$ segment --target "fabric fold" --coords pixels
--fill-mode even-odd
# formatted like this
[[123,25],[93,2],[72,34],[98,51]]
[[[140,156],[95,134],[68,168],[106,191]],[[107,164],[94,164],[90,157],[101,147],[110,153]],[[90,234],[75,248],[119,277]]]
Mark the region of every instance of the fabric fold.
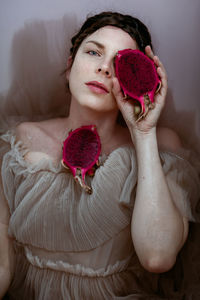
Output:
[[[174,289],[174,282],[166,275],[150,274],[143,269],[139,262],[135,253],[131,237],[131,220],[137,184],[137,163],[134,149],[129,144],[118,148],[102,159],[102,164],[97,170],[93,178],[86,177],[86,182],[93,187],[93,194],[89,195],[82,191],[75,181],[71,173],[65,171],[60,162],[56,163],[48,159],[43,159],[36,164],[31,164],[24,159],[28,150],[21,141],[16,141],[14,130],[0,136],[1,143],[0,150],[2,161],[1,171],[2,177],[2,183],[1,192],[6,199],[11,213],[9,228],[9,235],[20,244],[15,246],[16,256],[16,267],[14,279],[10,291],[11,299],[32,299],[45,300],[57,298],[62,299],[98,299],[161,299],[156,296],[156,291],[163,295],[170,295],[170,299],[183,299],[185,286],[180,284],[179,294]],[[174,202],[181,214],[193,222],[199,222],[200,218],[199,200],[200,194],[199,176],[200,172],[199,161],[193,156],[192,152],[182,149],[177,153],[160,150],[160,156],[164,173]],[[197,234],[191,243],[191,236],[185,248],[191,255],[192,262],[182,258],[182,251],[179,257],[177,267],[181,275],[181,279],[184,284],[189,281],[189,277],[193,278],[193,282],[198,282],[198,273],[194,272],[192,268],[188,269],[189,264],[199,266],[197,262],[199,250],[196,243],[197,239]],[[195,284],[191,289],[196,292]],[[190,245],[193,247],[191,252]]]

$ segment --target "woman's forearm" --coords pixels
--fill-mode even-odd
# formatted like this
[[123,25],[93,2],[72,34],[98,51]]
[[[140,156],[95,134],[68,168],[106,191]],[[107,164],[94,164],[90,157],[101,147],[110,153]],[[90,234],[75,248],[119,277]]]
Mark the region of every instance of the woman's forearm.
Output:
[[149,270],[155,272],[162,272],[166,271],[172,267],[176,259],[176,256],[182,245],[187,229],[187,223],[184,222],[182,217],[175,205],[169,190],[162,167],[159,155],[156,136],[156,130],[152,129],[149,133],[133,137],[136,150],[138,169],[138,179],[135,203],[132,220],[132,237],[136,252],[143,266]]
[[0,284],[1,282],[0,287],[0,300],[4,298],[3,297],[6,293],[9,287],[11,279],[10,281],[10,277],[11,278],[9,271],[5,269],[0,266]]
[[7,291],[11,283],[13,274],[14,272],[15,261],[15,257],[13,248],[12,241],[8,236],[7,231],[8,233],[8,226],[0,222],[0,299],[3,299],[3,297]]

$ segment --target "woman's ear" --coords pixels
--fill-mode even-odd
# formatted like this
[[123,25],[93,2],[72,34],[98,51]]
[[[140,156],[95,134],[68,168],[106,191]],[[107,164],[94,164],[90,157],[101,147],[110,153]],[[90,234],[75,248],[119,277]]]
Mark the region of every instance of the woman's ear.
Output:
[[69,77],[72,65],[73,61],[72,56],[69,56],[67,60],[66,76],[66,79],[69,80]]

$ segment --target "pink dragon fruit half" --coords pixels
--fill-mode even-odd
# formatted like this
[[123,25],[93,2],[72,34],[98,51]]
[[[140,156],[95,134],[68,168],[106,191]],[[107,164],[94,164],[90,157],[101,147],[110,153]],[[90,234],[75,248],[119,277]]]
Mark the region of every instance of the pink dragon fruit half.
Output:
[[160,89],[161,83],[154,63],[149,57],[139,50],[125,49],[118,52],[115,58],[115,71],[121,87],[124,93],[124,95],[139,101],[141,105],[141,112],[137,121],[144,117],[147,113],[149,109],[154,107],[154,97],[155,93]]
[[98,159],[101,151],[101,147],[100,138],[97,132],[95,125],[91,125],[87,126],[83,126],[75,130],[70,132],[67,138],[63,143],[63,158],[62,162],[63,166],[70,169],[75,179],[87,193],[92,194],[92,188],[85,184],[85,176],[87,172],[91,176],[94,172],[95,167],[94,166],[98,164]]

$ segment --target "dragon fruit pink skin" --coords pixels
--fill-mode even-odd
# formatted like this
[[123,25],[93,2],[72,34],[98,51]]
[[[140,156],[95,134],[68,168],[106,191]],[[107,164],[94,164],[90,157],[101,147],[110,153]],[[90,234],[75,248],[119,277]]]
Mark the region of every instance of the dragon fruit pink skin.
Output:
[[101,147],[100,138],[97,132],[95,125],[90,125],[88,126],[83,126],[75,130],[70,132],[67,138],[63,143],[63,158],[62,163],[65,168],[70,169],[76,181],[80,184],[83,189],[90,194],[92,193],[91,187],[87,186],[84,181],[86,173],[91,176],[94,173],[93,168],[98,162],[98,159],[101,151]]
[[147,113],[149,109],[154,107],[154,96],[160,87],[161,86],[161,82],[157,73],[157,71],[153,61],[140,50],[125,49],[118,52],[115,58],[115,71],[121,87],[125,95],[139,101],[141,105],[141,112],[137,121],[144,117]]

